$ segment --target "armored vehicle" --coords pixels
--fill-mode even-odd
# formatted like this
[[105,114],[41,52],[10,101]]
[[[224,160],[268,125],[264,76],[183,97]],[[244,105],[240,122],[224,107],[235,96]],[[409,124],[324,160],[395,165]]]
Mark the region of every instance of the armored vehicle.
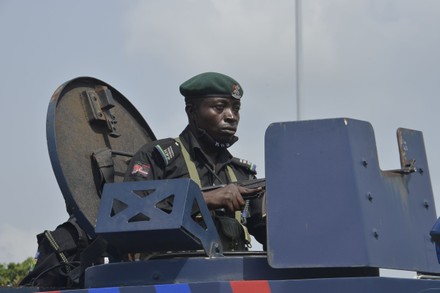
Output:
[[[190,179],[132,182],[122,182],[124,172],[132,154],[143,144],[156,139],[151,129],[129,100],[110,85],[95,78],[81,77],[67,82],[58,88],[50,101],[47,119],[47,141],[52,165],[69,212],[91,239],[100,239],[93,252],[105,257],[109,262],[96,264],[92,260],[82,264],[84,271],[82,288],[65,290],[77,292],[222,292],[440,292],[439,267],[436,250],[439,231],[422,132],[409,129],[397,129],[401,169],[382,171],[379,166],[373,127],[368,122],[345,118],[272,123],[265,132],[265,208],[267,223],[267,251],[224,252],[198,186]],[[380,268],[414,272],[415,278],[381,277]],[[149,256],[136,261],[122,261],[120,255],[134,252]],[[172,199],[172,211],[161,209],[159,203]],[[28,287],[15,289],[26,291],[51,291],[51,288]],[[194,220],[194,206],[200,212],[202,220]],[[112,248],[102,255],[101,243]]]

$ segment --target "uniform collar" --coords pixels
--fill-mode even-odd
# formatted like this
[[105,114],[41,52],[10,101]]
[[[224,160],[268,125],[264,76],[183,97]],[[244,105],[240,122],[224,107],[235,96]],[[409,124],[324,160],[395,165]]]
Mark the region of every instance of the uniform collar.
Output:
[[[190,154],[191,158],[197,159],[200,155],[205,161],[209,163],[208,157],[203,150],[199,141],[196,136],[193,132],[188,125],[179,136],[181,138],[182,142],[187,149]],[[223,165],[229,163],[233,158],[229,151],[225,148],[218,148],[219,151],[218,162],[217,164]]]

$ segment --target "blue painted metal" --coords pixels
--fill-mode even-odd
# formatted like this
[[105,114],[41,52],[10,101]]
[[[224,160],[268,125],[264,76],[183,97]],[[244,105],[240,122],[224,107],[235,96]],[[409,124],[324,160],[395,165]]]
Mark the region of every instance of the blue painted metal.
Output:
[[188,284],[165,284],[163,285],[159,285],[155,286],[156,292],[157,293],[189,293],[192,291],[191,290]]
[[[344,278],[322,279],[284,280],[268,280],[268,285],[271,293],[280,293],[291,292],[300,293],[323,292],[329,293],[352,292],[360,293],[383,292],[416,293],[440,293],[439,280],[400,279],[396,278],[370,277],[363,277],[361,278]],[[116,287],[109,287],[74,290],[67,290],[61,291],[67,293],[149,293],[168,292],[215,293],[243,293],[247,291],[234,291],[229,281],[210,282],[203,281],[194,283],[168,284]],[[0,288],[0,292],[5,293],[30,293],[29,288]],[[36,293],[39,288],[33,288]],[[243,281],[243,283],[250,282],[255,281]]]
[[383,292],[392,292],[407,293],[422,292],[431,293],[440,292],[438,281],[430,280],[402,279],[377,277],[368,277],[364,278],[346,278],[303,280],[287,280],[270,282],[271,292],[324,292],[329,293],[352,292],[360,293]]
[[379,271],[369,268],[317,268],[305,269],[301,268],[275,269],[269,266],[266,255],[261,253],[229,253],[222,257],[207,258],[201,255],[188,257],[168,255],[168,258],[154,259],[144,261],[106,264],[88,268],[85,280],[85,286],[91,288],[109,286],[131,286],[178,283],[219,282],[223,281],[258,280],[275,280],[323,278],[332,278],[377,276]]
[[[183,179],[113,183],[105,184],[98,215],[95,232],[123,252],[157,252],[197,250],[203,248],[210,257],[222,253],[222,248],[217,231],[213,222],[209,211],[205,203],[198,185],[191,180],[192,179]],[[168,198],[172,198],[172,210],[166,211],[158,208],[158,204]],[[115,213],[114,202],[124,203],[126,208]],[[201,216],[195,221],[192,216],[198,210]],[[129,220],[139,215],[144,215],[134,222]],[[146,197],[138,195],[142,193],[147,193]]]
[[[432,273],[438,273],[440,267],[436,262],[434,246],[429,237],[429,231],[436,218],[427,162],[421,132],[404,129],[398,130],[402,169],[391,171],[382,171],[379,167],[373,131],[370,123],[349,119],[331,119],[325,120],[281,123],[271,125],[266,132],[266,175],[268,238],[268,255],[238,254],[212,258],[179,256],[132,263],[114,263],[92,267],[86,270],[86,287],[129,286],[135,291],[142,285],[156,286],[160,284],[187,283],[192,293],[202,282],[204,288],[214,292],[232,292],[230,288],[219,286],[226,281],[269,280],[271,292],[284,292],[288,291],[309,292],[320,291],[325,287],[327,292],[352,291],[361,292],[382,291],[415,292],[440,289],[440,282],[429,280],[388,279],[378,277],[378,268],[390,268]],[[170,189],[151,202],[139,204],[139,198],[129,204],[143,207],[130,210],[129,217],[140,210],[149,215],[151,206],[168,194],[182,190],[177,180],[169,180],[166,184]],[[150,189],[155,187],[120,183],[107,185],[112,194],[125,201],[130,201],[127,194],[137,189]],[[155,225],[139,227],[139,233],[150,233],[141,229],[163,229]],[[103,199],[107,216],[112,207]],[[103,223],[119,226],[106,218],[102,218]],[[143,242],[140,237],[127,237],[136,242]],[[195,192],[184,188],[186,195]]]
[[[62,85],[53,96],[48,111],[48,143],[52,164],[68,208],[75,214],[90,235],[99,234],[123,252],[143,251],[148,252],[194,250],[203,247],[212,258],[199,254],[171,254],[147,261],[112,263],[88,268],[84,279],[87,289],[63,291],[75,293],[114,293],[197,292],[242,293],[247,283],[266,282],[260,292],[300,292],[440,292],[440,281],[430,280],[382,278],[378,276],[379,268],[401,269],[434,274],[440,273],[440,265],[436,262],[435,246],[429,234],[430,229],[433,239],[440,238],[440,223],[433,228],[436,217],[428,166],[421,132],[407,129],[398,129],[401,170],[383,171],[379,166],[373,129],[367,122],[344,118],[308,121],[273,123],[266,131],[265,148],[268,236],[268,253],[217,253],[220,242],[198,187],[188,179],[105,184],[101,200],[90,166],[90,153],[101,147],[127,151],[124,142],[137,138],[137,144],[155,137],[144,120],[125,98],[112,88],[114,99],[108,100],[121,121],[127,118],[127,132],[132,121],[137,125],[135,132],[128,132],[124,140],[117,139],[120,132],[108,131],[108,124],[101,126],[90,120],[101,120],[96,112],[101,106],[92,105],[85,116],[83,107],[84,91],[93,91],[96,84],[110,86],[94,79],[80,78]],[[195,222],[192,216],[194,204],[200,208],[207,229]],[[158,203],[171,196],[173,200],[172,212],[158,208]],[[74,142],[85,133],[87,137],[79,146]],[[115,208],[114,202],[122,202],[126,209]],[[81,114],[89,120],[76,121]],[[241,282],[243,286],[234,286],[234,282]],[[120,171],[117,182],[122,180]],[[119,167],[125,167],[121,160]]]
[[118,287],[107,287],[109,286],[102,288],[91,288],[88,293],[119,293],[120,291]]
[[440,267],[436,262],[434,245],[430,239],[429,232],[436,218],[428,166],[421,131],[399,130],[402,161],[416,160],[416,173],[404,174],[399,171],[382,171],[379,166],[373,129],[369,123],[351,119],[333,119],[279,123],[270,125],[266,132],[265,146],[268,234],[268,258],[271,266],[278,268],[295,267],[355,267],[362,266],[439,273]]

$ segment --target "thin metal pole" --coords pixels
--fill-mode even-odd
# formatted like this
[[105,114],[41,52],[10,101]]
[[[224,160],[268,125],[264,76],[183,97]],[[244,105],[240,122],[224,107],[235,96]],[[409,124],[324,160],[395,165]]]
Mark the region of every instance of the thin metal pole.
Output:
[[302,62],[302,13],[302,9],[301,0],[296,0],[295,3],[295,48],[296,62],[295,60],[296,66],[296,116],[297,120],[301,120],[301,94]]

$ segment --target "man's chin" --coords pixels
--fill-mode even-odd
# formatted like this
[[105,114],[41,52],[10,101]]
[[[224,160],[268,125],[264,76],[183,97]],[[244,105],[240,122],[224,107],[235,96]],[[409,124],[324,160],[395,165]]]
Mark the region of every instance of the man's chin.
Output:
[[221,135],[213,137],[215,141],[219,143],[224,144],[230,143],[233,139],[234,135],[222,135],[220,136]]
[[223,147],[228,147],[235,143],[238,139],[239,138],[234,135],[230,136],[231,135],[226,136],[218,136],[214,138],[217,144],[221,145]]

